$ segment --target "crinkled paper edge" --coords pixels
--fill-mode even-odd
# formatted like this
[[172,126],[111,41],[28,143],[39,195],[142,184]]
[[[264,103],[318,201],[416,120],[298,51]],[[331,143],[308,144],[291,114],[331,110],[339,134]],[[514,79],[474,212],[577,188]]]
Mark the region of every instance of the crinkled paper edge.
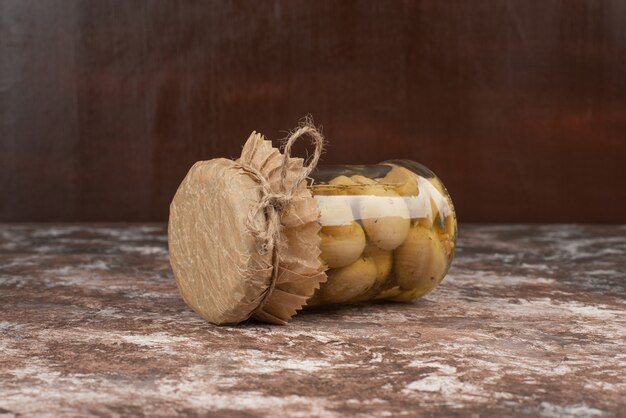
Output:
[[[295,189],[292,200],[282,212],[280,217],[281,225],[280,241],[277,243],[279,256],[278,273],[274,289],[262,306],[254,311],[252,315],[256,320],[277,324],[284,324],[298,312],[326,279],[325,266],[320,257],[320,237],[319,210],[315,200],[305,181],[302,181]],[[241,156],[236,162],[242,165],[254,167],[268,178],[273,193],[281,193],[281,171],[284,158],[282,153],[260,134],[253,131],[243,148]],[[285,182],[285,188],[290,189],[306,169],[302,158],[289,157]],[[265,292],[269,291],[270,281],[268,281]]]

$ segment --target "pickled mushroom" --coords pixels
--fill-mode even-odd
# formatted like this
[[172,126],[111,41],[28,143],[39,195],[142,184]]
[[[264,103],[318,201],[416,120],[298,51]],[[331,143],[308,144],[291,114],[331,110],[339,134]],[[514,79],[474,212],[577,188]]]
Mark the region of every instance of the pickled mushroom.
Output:
[[365,235],[360,225],[356,221],[347,225],[331,226],[323,226],[320,233],[321,241],[320,245],[321,253],[321,258],[325,261],[329,268],[336,268],[346,266],[356,261],[361,255],[366,244]]
[[363,257],[367,258],[372,260],[376,266],[377,270],[376,281],[377,283],[381,283],[385,281],[389,275],[391,271],[392,267],[392,255],[391,251],[386,251],[381,249],[374,245],[368,244],[363,252]]
[[447,271],[448,265],[448,259],[446,256],[445,251],[436,233],[419,225],[412,227],[405,242],[397,248],[394,253],[395,259],[395,273],[397,282],[403,289],[426,292],[434,288],[441,280]]
[[375,245],[384,250],[392,250],[399,246],[406,238],[410,228],[410,217],[408,209],[402,198],[401,198],[394,192],[395,196],[388,195],[384,196],[363,196],[359,203],[359,217],[369,238]]
[[376,281],[377,271],[376,264],[371,259],[361,258],[348,266],[328,271],[328,279],[326,283],[322,285],[320,292],[320,297],[325,303],[332,304],[347,302],[363,294],[373,286]]
[[392,166],[391,170],[379,181],[382,184],[394,185],[397,193],[402,196],[417,196],[419,192],[418,188],[417,175],[411,171],[403,167],[397,166]]

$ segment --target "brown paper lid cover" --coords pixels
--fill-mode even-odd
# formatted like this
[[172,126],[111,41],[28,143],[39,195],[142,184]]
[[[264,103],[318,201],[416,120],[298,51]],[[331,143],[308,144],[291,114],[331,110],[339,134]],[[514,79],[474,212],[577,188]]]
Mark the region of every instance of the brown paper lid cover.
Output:
[[[198,162],[191,168],[179,187],[171,204],[168,235],[170,261],[180,293],[187,304],[207,321],[217,324],[238,323],[253,316],[262,321],[283,324],[297,312],[325,279],[324,266],[319,257],[319,210],[305,182],[298,183],[298,177],[305,168],[301,158],[286,158],[258,133],[253,133],[244,146],[241,158],[235,161],[222,158]],[[261,231],[269,225],[267,211],[255,211],[268,187],[277,194],[294,185],[293,194],[277,216],[280,220],[279,239],[263,252],[250,227]],[[265,190],[255,172],[267,180]],[[286,171],[281,169],[286,160]]]

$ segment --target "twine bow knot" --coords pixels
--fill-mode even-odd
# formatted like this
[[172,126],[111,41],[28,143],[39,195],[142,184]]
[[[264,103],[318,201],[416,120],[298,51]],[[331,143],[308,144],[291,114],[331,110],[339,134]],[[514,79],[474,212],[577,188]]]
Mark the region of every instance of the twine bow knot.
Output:
[[[244,169],[253,175],[259,182],[261,186],[261,198],[257,205],[253,206],[247,215],[247,225],[257,244],[257,252],[262,255],[271,250],[273,254],[272,260],[273,270],[270,286],[256,310],[261,310],[272,293],[274,289],[278,275],[278,267],[280,259],[279,248],[281,230],[280,215],[290,204],[298,187],[306,180],[318,164],[324,145],[324,139],[320,132],[315,128],[310,120],[306,120],[300,127],[291,133],[284,146],[279,185],[279,190],[275,192],[272,188],[269,179],[259,170],[249,165],[241,165]],[[295,141],[307,135],[310,137],[314,148],[314,153],[308,162],[293,180],[291,187],[287,187],[288,172],[291,155],[291,148]],[[267,221],[265,227],[257,225],[256,218],[261,211],[265,213]]]
[[263,206],[272,206],[276,210],[280,212],[285,208],[291,199],[291,198],[285,195],[281,194],[268,194],[262,199],[267,200],[267,204]]

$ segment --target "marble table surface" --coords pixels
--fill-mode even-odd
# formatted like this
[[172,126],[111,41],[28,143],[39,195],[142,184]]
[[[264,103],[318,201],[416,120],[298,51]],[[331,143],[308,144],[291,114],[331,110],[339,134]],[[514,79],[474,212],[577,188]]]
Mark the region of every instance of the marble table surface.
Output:
[[0,418],[40,416],[215,416],[219,417],[306,416],[510,416],[583,417],[626,415],[626,226],[540,225],[461,225],[457,256],[449,275],[438,289],[414,303],[364,305],[301,313],[284,327],[251,322],[235,327],[217,327],[204,322],[180,300],[168,262],[164,224],[1,224],[0,229]]

